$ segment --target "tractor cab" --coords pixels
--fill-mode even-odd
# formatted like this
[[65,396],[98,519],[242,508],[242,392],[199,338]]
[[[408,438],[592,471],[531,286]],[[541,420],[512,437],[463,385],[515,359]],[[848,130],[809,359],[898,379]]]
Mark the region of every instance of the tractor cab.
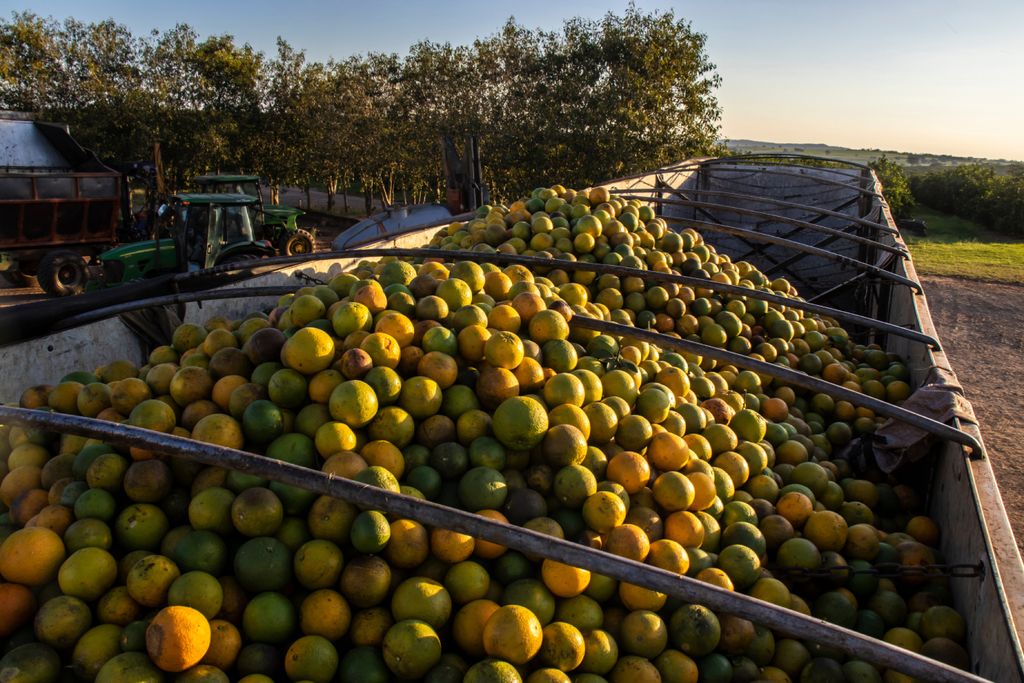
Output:
[[175,239],[179,270],[192,270],[209,268],[227,261],[240,260],[232,257],[241,255],[258,257],[271,254],[273,250],[269,244],[256,238],[255,217],[258,204],[253,197],[242,194],[182,194],[173,197],[170,208],[174,223],[172,233]]
[[99,266],[90,267],[90,289],[133,281],[171,272],[184,272],[209,268],[220,264],[255,259],[275,254],[271,243],[256,238],[254,224],[257,205],[255,198],[241,194],[179,194],[171,197],[169,204],[160,208],[158,238],[124,245],[109,250],[99,256]]
[[203,175],[195,178],[194,183],[198,192],[206,194],[241,194],[256,198],[258,218],[255,227],[259,238],[270,240],[278,249],[281,254],[290,255],[312,252],[315,241],[310,233],[298,227],[297,218],[305,213],[294,207],[264,203],[259,176],[251,175]]

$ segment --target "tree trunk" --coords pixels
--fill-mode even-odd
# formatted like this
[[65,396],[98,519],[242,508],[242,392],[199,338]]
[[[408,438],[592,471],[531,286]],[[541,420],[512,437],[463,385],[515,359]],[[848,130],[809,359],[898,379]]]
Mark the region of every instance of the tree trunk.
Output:
[[276,183],[272,182],[269,187],[270,191],[270,203],[275,205],[280,203],[280,186]]
[[327,197],[326,203],[327,211],[329,212],[334,208],[335,202],[335,194],[337,190],[337,178],[329,178],[326,185]]
[[311,192],[310,186],[308,183],[304,186],[307,204],[307,210],[312,209]]
[[367,216],[371,215],[373,213],[372,208],[372,204],[373,200],[372,191],[368,186],[364,191],[364,200],[365,212]]

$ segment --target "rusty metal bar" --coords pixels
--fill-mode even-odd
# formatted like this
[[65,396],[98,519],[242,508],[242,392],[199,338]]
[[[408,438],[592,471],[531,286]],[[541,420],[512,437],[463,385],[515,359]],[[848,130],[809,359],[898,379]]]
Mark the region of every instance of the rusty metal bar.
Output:
[[665,347],[671,347],[733,365],[740,368],[769,375],[796,386],[847,401],[854,405],[868,408],[880,415],[909,424],[937,437],[969,447],[974,458],[984,458],[984,449],[980,442],[969,434],[946,424],[873,397],[792,369],[705,344],[615,323],[575,315],[570,324],[579,327],[642,340]]
[[[645,340],[659,345],[670,346],[775,377],[797,386],[848,401],[855,405],[867,407],[881,415],[911,424],[937,436],[971,447],[977,455],[982,453],[982,447],[973,437],[957,429],[878,399],[776,364],[757,360],[737,353],[659,333],[577,315],[572,319],[572,325]],[[233,288],[220,291],[186,293],[127,303],[85,314],[97,319],[148,306],[211,299],[236,298],[251,296],[275,296],[295,290],[289,286],[261,288]],[[448,257],[455,253],[441,250],[382,249],[378,250],[361,250],[365,256],[387,255],[429,257]],[[477,254],[487,260],[498,259],[514,263],[558,267],[577,263],[495,254]],[[611,273],[650,276],[665,274],[602,264],[585,264],[589,266],[604,265]],[[908,332],[901,327],[892,332]],[[753,291],[730,285],[744,292]],[[698,280],[699,286],[708,281]],[[678,278],[685,276],[668,276]]]
[[279,285],[275,286],[217,289],[173,294],[126,302],[94,310],[68,317],[55,327],[56,331],[64,330],[139,309],[160,306],[174,305],[193,302],[238,298],[269,296],[278,296],[295,292],[296,286]]
[[[868,165],[844,159],[798,153],[784,152],[754,152],[726,157],[716,157],[706,162],[709,165],[715,163],[725,163],[736,160],[756,160],[783,159],[819,161],[861,169],[871,169]],[[817,168],[829,168],[827,167],[813,167]]]
[[722,204],[692,200],[646,197],[627,194],[619,194],[622,199],[633,199],[671,206],[686,206],[727,212],[742,215],[766,218],[768,222],[788,224],[796,226],[803,229],[821,233],[862,244],[868,244],[873,247],[909,258],[909,253],[901,247],[881,243],[876,240],[847,232],[802,220],[782,216],[768,212]]
[[[802,210],[818,214],[823,217],[836,217],[860,225],[891,234],[898,234],[898,230],[882,224],[859,217],[812,205],[778,199],[761,195],[713,190],[695,189],[678,189],[654,190],[643,188],[624,190],[612,190],[613,195],[621,196],[631,193],[651,194],[655,192],[664,191],[680,195],[713,195],[732,199],[749,200],[772,204],[777,206]],[[655,201],[648,198],[638,198],[644,201]]]
[[0,406],[0,422],[108,440],[199,462],[209,465],[237,470],[402,517],[415,519],[423,524],[445,528],[609,576],[617,580],[632,583],[722,612],[735,614],[795,638],[826,642],[857,658],[930,681],[976,682],[985,680],[945,664],[833,624],[732,591],[636,561],[460,510],[255,454],[134,427],[77,416]]
[[[737,164],[735,168],[722,170],[733,170],[737,172],[745,172],[749,175],[755,175],[764,174],[813,180],[815,185],[826,185],[845,189],[862,196],[883,199],[882,193],[866,189],[857,184],[844,183],[830,178],[816,178],[810,175],[806,171],[811,170],[820,170],[816,168],[796,165],[764,164],[758,167],[743,168],[741,164]],[[724,177],[714,177],[720,182],[741,183],[739,179]],[[805,171],[799,171],[782,170],[790,168],[801,168]],[[706,171],[710,173],[715,167],[707,167]],[[780,168],[770,168],[770,166],[777,166]],[[702,166],[701,171],[706,169]]]
[[[458,252],[435,249],[401,248],[368,248],[295,256],[275,257],[255,262],[255,266],[244,263],[226,264],[200,273],[252,270],[254,276],[275,271],[283,267],[317,261],[350,258],[393,256],[407,258],[434,258],[453,259],[459,253],[472,260],[502,264],[518,264],[536,267],[550,267],[573,271],[580,270],[612,275],[641,277],[647,280],[678,284],[746,297],[819,314],[898,336],[939,348],[939,340],[921,332],[843,310],[798,299],[794,299],[762,291],[690,276],[647,270],[640,270],[618,265],[565,261],[510,254],[474,252]],[[235,290],[207,290],[125,303],[76,315],[64,321],[63,329],[137,309],[157,305],[166,305],[218,298],[233,298],[245,296],[274,296],[289,292],[268,287],[264,288],[239,288]],[[265,294],[257,293],[263,289],[267,290]]]
[[[640,277],[646,280],[678,284],[762,300],[784,306],[816,313],[923,343],[938,349],[940,343],[934,337],[884,321],[838,309],[735,285],[695,277],[649,270],[643,270],[617,265],[556,260],[510,254],[498,254],[471,252],[470,259],[482,262],[528,265],[536,268],[543,267],[558,268],[569,271],[580,270],[629,277]],[[344,256],[366,255],[371,256],[390,256],[451,259],[454,252],[434,249],[379,248],[375,249],[361,249],[339,255]]]
[[914,289],[919,292],[923,291],[920,283],[913,280],[885,270],[868,263],[809,245],[803,244],[795,241],[742,228],[694,220],[662,216],[666,221],[713,232],[717,232],[748,240],[765,242],[814,255],[848,265],[860,270],[866,271],[881,278],[905,285]]

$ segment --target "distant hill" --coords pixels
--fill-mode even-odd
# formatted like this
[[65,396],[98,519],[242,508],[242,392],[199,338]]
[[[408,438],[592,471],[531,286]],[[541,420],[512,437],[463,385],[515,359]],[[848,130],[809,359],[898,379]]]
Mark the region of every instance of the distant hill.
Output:
[[1004,159],[997,160],[975,157],[966,157],[944,154],[920,153],[911,153],[892,150],[868,149],[854,149],[820,143],[782,143],[742,139],[726,140],[726,147],[736,153],[799,153],[833,158],[862,163],[869,163],[884,155],[896,163],[905,166],[908,172],[922,172],[943,167],[971,164],[985,164],[1005,168],[1016,162]]

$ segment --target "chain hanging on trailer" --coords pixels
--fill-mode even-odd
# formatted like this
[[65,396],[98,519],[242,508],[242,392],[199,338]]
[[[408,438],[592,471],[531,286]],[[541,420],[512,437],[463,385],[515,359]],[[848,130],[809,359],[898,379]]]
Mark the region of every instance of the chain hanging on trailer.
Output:
[[322,279],[308,274],[302,271],[296,271],[291,274],[295,278],[310,285],[327,285],[328,283]]

